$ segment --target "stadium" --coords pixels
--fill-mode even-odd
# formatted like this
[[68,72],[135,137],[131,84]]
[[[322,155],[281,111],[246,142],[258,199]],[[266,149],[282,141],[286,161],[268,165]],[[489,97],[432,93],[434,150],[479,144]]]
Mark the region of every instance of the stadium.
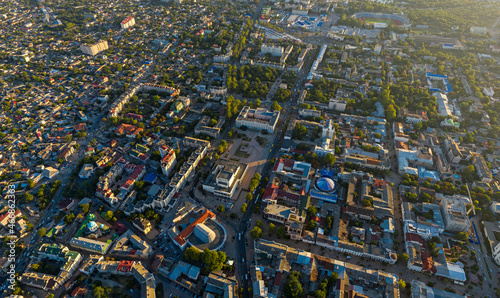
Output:
[[388,14],[380,13],[372,13],[364,12],[362,13],[357,13],[352,16],[353,17],[360,20],[365,24],[370,25],[374,25],[375,28],[384,28],[388,26],[388,25],[409,27],[410,23],[409,20],[403,15]]

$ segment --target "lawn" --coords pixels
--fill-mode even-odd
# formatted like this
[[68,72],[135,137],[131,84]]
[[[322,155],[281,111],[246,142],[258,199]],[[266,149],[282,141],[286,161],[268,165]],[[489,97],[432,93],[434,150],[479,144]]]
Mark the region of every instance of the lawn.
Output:
[[372,18],[364,18],[365,24],[382,23],[386,23],[388,25],[394,25],[394,21],[390,19]]

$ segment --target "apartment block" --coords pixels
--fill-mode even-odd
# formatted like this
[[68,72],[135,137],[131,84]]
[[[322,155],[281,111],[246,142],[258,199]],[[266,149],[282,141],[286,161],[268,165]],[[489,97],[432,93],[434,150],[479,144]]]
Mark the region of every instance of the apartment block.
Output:
[[80,50],[85,54],[93,56],[97,55],[98,53],[106,50],[109,48],[108,44],[106,40],[100,40],[100,41],[94,44],[81,44],[80,46]]

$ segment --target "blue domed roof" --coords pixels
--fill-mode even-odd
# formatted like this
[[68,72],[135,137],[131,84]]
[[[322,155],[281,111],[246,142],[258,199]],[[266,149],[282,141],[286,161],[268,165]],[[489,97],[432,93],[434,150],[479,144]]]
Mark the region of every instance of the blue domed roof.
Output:
[[335,187],[335,183],[331,178],[325,177],[320,177],[320,178],[316,180],[316,188],[321,191],[327,192],[331,192],[334,191]]

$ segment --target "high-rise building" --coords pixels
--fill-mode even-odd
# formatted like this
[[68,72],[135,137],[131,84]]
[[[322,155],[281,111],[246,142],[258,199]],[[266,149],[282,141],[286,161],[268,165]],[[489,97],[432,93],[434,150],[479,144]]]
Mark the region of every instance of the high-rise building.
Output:
[[445,224],[445,230],[452,232],[464,232],[469,230],[471,223],[468,217],[466,207],[463,201],[445,198],[443,198],[440,204],[442,216]]
[[121,27],[122,29],[126,29],[131,27],[135,25],[135,21],[134,17],[130,16],[126,18],[121,22]]
[[106,40],[100,40],[100,41],[94,44],[82,44],[80,45],[80,49],[84,54],[88,54],[89,55],[94,56],[100,52],[103,51],[107,50],[109,48],[108,44]]

